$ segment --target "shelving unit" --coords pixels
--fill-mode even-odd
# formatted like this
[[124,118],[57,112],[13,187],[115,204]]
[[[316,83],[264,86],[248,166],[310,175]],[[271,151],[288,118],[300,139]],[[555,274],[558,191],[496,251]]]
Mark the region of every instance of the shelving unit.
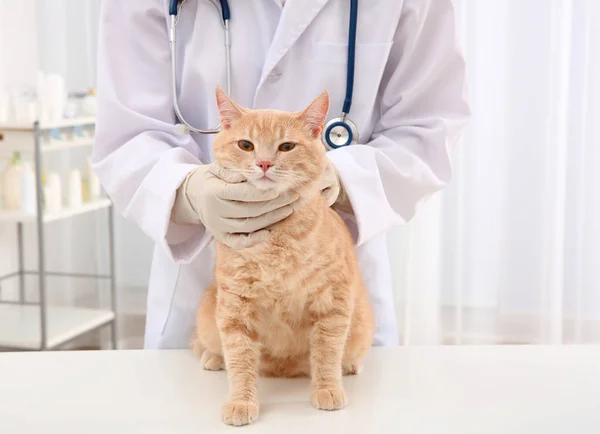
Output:
[[94,142],[94,140],[90,138],[82,138],[78,139],[66,140],[65,141],[54,143],[49,144],[45,144],[41,146],[42,152],[49,152],[77,148],[92,146]]
[[[42,131],[94,125],[96,118],[84,117],[44,123],[0,125],[0,149],[9,147],[11,151],[33,151],[36,183],[36,214],[25,214],[19,211],[0,210],[0,224],[16,224],[17,235],[18,271],[0,277],[0,282],[8,279],[19,278],[19,301],[0,300],[0,348],[23,350],[47,350],[54,349],[87,333],[105,326],[110,326],[113,349],[117,348],[116,297],[116,288],[114,258],[114,226],[111,200],[103,198],[85,203],[76,208],[65,208],[55,213],[45,213],[43,208],[42,159],[45,153],[89,146],[94,144],[93,138],[79,137],[42,144]],[[109,248],[109,273],[105,275],[68,272],[55,272],[46,270],[44,234],[46,224],[103,209],[107,209]],[[87,309],[76,307],[57,307],[48,305],[47,294],[47,276],[57,276],[79,278],[105,279],[110,281],[111,309]],[[24,269],[23,224],[35,224],[38,250],[38,270],[30,271]],[[33,303],[26,300],[25,293],[25,275],[34,275],[38,277],[39,295],[39,302]]]
[[[112,202],[108,199],[100,199],[95,201],[84,203],[81,207],[73,208],[65,208],[59,212],[51,214],[47,213],[43,214],[43,222],[46,223],[70,217],[105,208],[109,208],[112,206]],[[24,223],[35,222],[37,215],[33,214],[24,214],[19,211],[4,211],[0,210],[0,223]]]
[[[46,326],[47,334],[46,347],[55,348],[68,342],[90,331],[111,323],[115,317],[114,312],[107,310],[89,309],[70,307],[48,307],[46,313],[48,321]],[[30,350],[36,350],[41,348],[40,329],[41,307],[37,305],[5,304],[0,304],[0,344],[6,348],[14,348]]]
[[95,117],[78,117],[74,118],[69,118],[56,121],[48,121],[29,123],[22,123],[0,124],[0,131],[27,131],[32,132],[36,129],[36,125],[41,130],[47,130],[55,128],[68,128],[76,126],[92,125],[95,124]]

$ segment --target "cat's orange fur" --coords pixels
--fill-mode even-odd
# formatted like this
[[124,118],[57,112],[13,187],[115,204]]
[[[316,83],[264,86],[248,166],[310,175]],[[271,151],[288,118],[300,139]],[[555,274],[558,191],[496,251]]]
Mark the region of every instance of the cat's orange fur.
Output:
[[[312,404],[319,409],[334,410],[345,406],[346,398],[342,385],[342,374],[357,374],[361,368],[361,361],[372,344],[374,317],[360,273],[352,239],[340,216],[328,207],[319,189],[319,181],[325,167],[325,151],[319,139],[329,102],[328,93],[321,94],[303,112],[293,113],[270,110],[248,110],[237,105],[217,88],[217,97],[223,129],[215,138],[214,149],[217,162],[224,167],[238,171],[260,188],[293,189],[301,195],[294,205],[294,212],[286,219],[271,227],[269,240],[252,247],[236,251],[217,242],[215,284],[206,290],[197,313],[197,325],[192,344],[201,354],[201,364],[205,369],[216,370],[227,368],[230,384],[230,401],[223,408],[223,421],[229,424],[241,425],[253,422],[258,416],[257,375],[289,377],[312,375]],[[270,170],[273,181],[262,179],[263,171],[255,163],[268,160],[274,164]],[[239,140],[247,140],[255,146],[253,151],[242,150],[238,145]],[[277,150],[282,143],[295,143],[295,148],[287,152]]]

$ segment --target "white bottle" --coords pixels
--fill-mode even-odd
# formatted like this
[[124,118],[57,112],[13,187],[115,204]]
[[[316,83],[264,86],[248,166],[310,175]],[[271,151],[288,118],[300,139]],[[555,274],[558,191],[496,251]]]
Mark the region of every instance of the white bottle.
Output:
[[37,118],[37,105],[36,101],[27,97],[21,97],[15,101],[15,108],[16,122],[24,124],[32,124]]
[[68,183],[68,198],[67,203],[69,208],[77,208],[82,206],[82,200],[81,176],[79,170],[75,169],[69,172]]
[[49,120],[54,121],[61,120],[64,116],[64,112],[66,101],[64,80],[63,77],[57,74],[50,74],[46,76],[45,83],[45,89],[47,101],[46,102],[46,108]]
[[81,111],[83,116],[95,116],[97,111],[96,96],[97,92],[95,88],[88,90],[88,93],[82,102]]
[[8,123],[10,119],[9,110],[10,112],[10,100],[7,94],[1,91],[0,96],[0,124],[3,123]]
[[62,208],[62,192],[60,178],[57,173],[48,173],[47,180],[45,188],[45,200],[46,208],[47,212],[52,214],[60,212]]
[[22,169],[20,153],[14,152],[12,156],[11,160],[2,173],[2,192],[4,209],[9,210],[19,210],[21,206],[20,193],[21,171]]
[[36,210],[36,196],[35,175],[33,170],[31,164],[27,162],[22,162],[22,169],[20,173],[20,203],[21,213],[29,215],[35,214]]
[[94,201],[99,200],[101,192],[101,188],[99,179],[95,173],[92,169],[90,160],[88,157],[87,162],[87,170],[88,182],[89,196],[88,194],[89,201]]

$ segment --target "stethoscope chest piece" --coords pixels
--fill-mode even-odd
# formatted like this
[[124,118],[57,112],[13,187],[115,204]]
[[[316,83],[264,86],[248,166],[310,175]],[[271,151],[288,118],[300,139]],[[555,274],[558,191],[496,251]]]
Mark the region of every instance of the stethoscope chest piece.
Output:
[[322,136],[322,141],[326,148],[329,150],[335,149],[357,143],[359,138],[358,128],[351,120],[338,117],[330,120],[325,124]]

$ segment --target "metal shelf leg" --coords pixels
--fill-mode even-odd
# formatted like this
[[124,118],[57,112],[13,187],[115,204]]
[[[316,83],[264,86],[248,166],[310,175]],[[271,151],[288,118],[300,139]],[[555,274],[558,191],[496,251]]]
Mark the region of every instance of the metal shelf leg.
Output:
[[24,260],[23,232],[23,226],[20,221],[17,225],[17,241],[18,255],[19,295],[19,303],[22,304],[26,303],[25,294],[25,283]]
[[115,257],[114,234],[114,225],[113,208],[111,205],[108,209],[108,221],[109,243],[109,265],[111,301],[111,308],[115,316],[111,324],[111,336],[113,349],[118,349],[118,332],[117,309],[116,273],[115,268]]
[[41,164],[40,131],[39,122],[36,121],[34,125],[35,153],[36,198],[36,221],[37,231],[38,253],[39,283],[40,319],[40,327],[41,339],[40,350],[47,350],[47,308],[45,262],[43,215],[43,188],[41,172]]

